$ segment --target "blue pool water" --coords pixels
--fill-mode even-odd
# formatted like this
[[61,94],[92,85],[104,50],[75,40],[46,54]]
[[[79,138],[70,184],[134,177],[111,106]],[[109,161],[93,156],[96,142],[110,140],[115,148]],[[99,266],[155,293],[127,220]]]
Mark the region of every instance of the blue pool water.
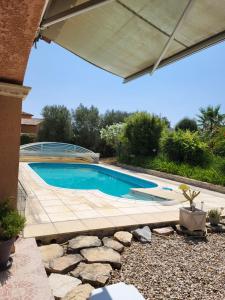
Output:
[[97,189],[107,194],[115,196],[130,198],[134,198],[144,200],[146,200],[141,197],[133,196],[130,192],[130,188],[152,188],[157,187],[156,183],[142,179],[119,172],[96,165],[84,164],[75,164],[53,163],[30,163],[29,166],[47,183],[54,186],[59,187],[73,189]]

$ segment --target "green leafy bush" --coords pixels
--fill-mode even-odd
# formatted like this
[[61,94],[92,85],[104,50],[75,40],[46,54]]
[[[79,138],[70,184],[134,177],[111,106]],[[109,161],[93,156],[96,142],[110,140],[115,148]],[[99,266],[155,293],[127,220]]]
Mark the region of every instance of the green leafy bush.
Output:
[[190,132],[189,130],[185,131],[180,130],[170,133],[166,136],[164,136],[162,143],[162,150],[172,161],[188,163],[192,165],[205,165],[209,162],[210,158],[209,152],[206,144],[200,140],[199,136],[197,132]]
[[13,237],[16,237],[23,229],[25,225],[25,217],[21,216],[16,210],[10,208],[8,201],[4,203],[3,203],[0,208],[0,239],[5,240],[7,240]]
[[143,157],[141,156],[130,159],[129,162],[120,158],[120,162],[128,163],[135,166],[139,166],[144,168],[149,169],[155,170],[163,172],[177,175],[194,179],[201,181],[219,185],[225,186],[225,159],[218,157],[214,157],[208,166],[204,167],[198,166],[194,166],[186,163],[182,163],[169,160],[165,155],[159,155],[155,157]]
[[213,153],[217,155],[224,156],[225,158],[225,127],[221,127],[216,134],[212,142],[213,146]]
[[176,131],[180,129],[181,130],[188,130],[192,132],[196,131],[198,130],[197,126],[197,122],[194,119],[184,118],[178,122],[175,127],[175,129]]
[[132,153],[130,154],[147,156],[148,155],[154,155],[158,152],[159,146],[159,142],[164,123],[162,121],[159,117],[149,114],[145,112],[139,112],[132,115],[126,119],[126,124],[124,132],[124,137],[129,145],[129,149]]
[[33,134],[22,134],[20,137],[20,144],[22,145],[31,143],[35,142],[36,138],[37,137]]

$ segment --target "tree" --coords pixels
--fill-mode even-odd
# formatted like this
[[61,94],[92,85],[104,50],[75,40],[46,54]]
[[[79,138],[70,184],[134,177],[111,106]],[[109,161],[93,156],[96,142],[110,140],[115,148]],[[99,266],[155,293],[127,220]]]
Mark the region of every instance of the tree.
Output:
[[164,124],[162,120],[158,117],[154,115],[151,115],[145,112],[139,112],[134,114],[127,118],[124,132],[124,136],[127,140],[130,148],[131,153],[137,155],[144,155],[142,156],[152,155],[156,154],[159,148],[159,142],[161,134]]
[[198,130],[197,123],[194,119],[186,118],[184,118],[178,122],[175,127],[175,129],[176,131],[180,129],[184,131],[187,130],[191,131],[192,132],[196,131]]
[[118,152],[119,150],[120,142],[120,138],[123,133],[125,125],[124,123],[116,123],[118,124],[113,124],[109,126],[106,126],[106,128],[102,128],[100,131],[101,139],[105,141],[107,145],[112,147],[115,152]]
[[218,105],[214,107],[213,106],[209,106],[206,108],[200,108],[200,113],[198,116],[198,125],[203,132],[212,136],[218,128],[224,125],[225,125],[225,114],[221,114],[220,111],[221,106],[219,105]]
[[101,127],[104,128],[104,127],[112,125],[112,124],[123,123],[126,118],[131,114],[127,112],[116,110],[107,110],[102,116]]
[[98,148],[100,140],[100,117],[98,109],[96,107],[92,106],[90,108],[83,106],[85,105],[80,104],[77,108],[77,109],[72,111],[72,126],[74,134],[74,142],[79,145],[85,147],[94,151],[98,150]]
[[65,106],[61,105],[54,105],[52,106],[45,106],[42,111],[42,115],[44,119],[41,125],[38,135],[38,140],[40,141],[63,142],[70,142],[72,137],[71,116],[70,112],[69,111]]
[[211,138],[211,146],[214,154],[219,155],[225,157],[225,126],[220,128],[219,129],[215,134],[213,138],[212,140]]

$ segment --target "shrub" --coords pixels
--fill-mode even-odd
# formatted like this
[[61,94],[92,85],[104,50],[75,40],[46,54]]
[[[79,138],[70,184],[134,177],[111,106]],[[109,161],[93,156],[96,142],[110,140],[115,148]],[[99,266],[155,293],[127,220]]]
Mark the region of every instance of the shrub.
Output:
[[216,134],[213,140],[212,139],[213,149],[213,153],[217,155],[224,156],[225,158],[225,127],[221,127]]
[[126,139],[129,145],[129,148],[132,154],[137,155],[144,155],[142,156],[152,155],[156,154],[159,148],[159,142],[163,126],[163,123],[159,117],[149,114],[145,112],[140,112],[134,114],[127,118],[126,123],[124,134],[124,138]]
[[178,131],[170,133],[163,139],[162,144],[163,151],[168,157],[170,159],[177,162],[183,162],[188,163],[192,165],[205,165],[209,163],[210,157],[207,146],[204,142],[201,141],[197,132],[190,132],[189,130],[185,131],[179,130]]
[[184,118],[178,122],[175,127],[175,129],[176,131],[180,129],[181,130],[188,130],[192,132],[196,131],[198,130],[197,126],[197,122],[194,119]]
[[221,218],[222,212],[223,209],[212,209],[208,211],[208,215],[209,219],[211,225],[218,225],[218,222],[219,224]]
[[105,141],[107,145],[109,145],[113,147],[113,149],[117,150],[118,145],[120,142],[120,138],[123,132],[125,124],[123,123],[116,123],[101,129],[100,132],[101,139]]
[[128,161],[120,159],[121,162],[128,163],[132,165],[139,166],[144,168],[151,169],[164,172],[181,176],[191,178],[205,182],[208,182],[214,184],[225,186],[225,161],[220,157],[214,157],[208,166],[204,167],[198,166],[194,166],[186,163],[182,163],[169,160],[167,157],[161,154],[154,157],[145,157],[141,156],[133,158]]
[[31,143],[35,142],[36,138],[37,137],[33,134],[22,134],[20,137],[20,144],[22,145]]
[[23,229],[25,224],[25,217],[21,216],[16,210],[10,208],[8,201],[4,203],[3,203],[0,208],[0,239],[7,240],[17,236]]

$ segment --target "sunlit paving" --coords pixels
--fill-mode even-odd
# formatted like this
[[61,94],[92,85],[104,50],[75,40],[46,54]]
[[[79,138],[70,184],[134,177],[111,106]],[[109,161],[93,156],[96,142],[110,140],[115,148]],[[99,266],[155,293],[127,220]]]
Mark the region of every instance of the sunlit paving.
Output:
[[154,1],[108,0],[54,0],[14,1],[10,0],[1,2],[0,54],[0,300],[169,300],[225,300],[224,278],[225,272],[225,102],[224,96],[225,60],[225,1],[163,0]]

